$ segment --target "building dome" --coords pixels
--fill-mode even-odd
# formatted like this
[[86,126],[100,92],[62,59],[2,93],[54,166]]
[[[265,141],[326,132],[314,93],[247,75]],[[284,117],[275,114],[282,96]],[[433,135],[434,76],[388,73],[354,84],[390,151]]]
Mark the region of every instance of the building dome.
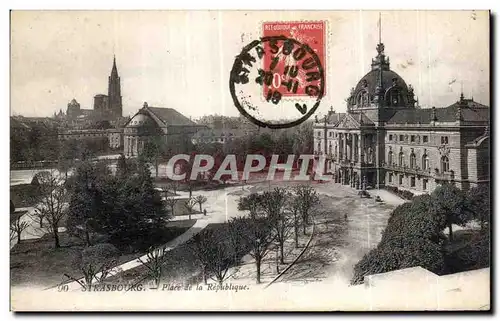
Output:
[[389,58],[384,55],[384,46],[380,42],[377,46],[378,55],[372,60],[371,66],[372,70],[362,77],[355,87],[351,91],[350,95],[347,101],[349,109],[371,108],[384,107],[414,107],[415,103],[413,88],[407,85],[403,78],[390,69]]
[[155,122],[148,114],[144,113],[138,113],[129,121],[126,127],[151,127],[151,126],[155,127]]

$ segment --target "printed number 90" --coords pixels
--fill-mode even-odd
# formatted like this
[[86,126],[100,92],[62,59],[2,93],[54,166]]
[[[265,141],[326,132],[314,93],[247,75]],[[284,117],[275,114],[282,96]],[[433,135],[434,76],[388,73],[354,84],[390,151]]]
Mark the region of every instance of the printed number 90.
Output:
[[69,286],[66,284],[62,285],[58,285],[58,292],[67,292],[69,290]]

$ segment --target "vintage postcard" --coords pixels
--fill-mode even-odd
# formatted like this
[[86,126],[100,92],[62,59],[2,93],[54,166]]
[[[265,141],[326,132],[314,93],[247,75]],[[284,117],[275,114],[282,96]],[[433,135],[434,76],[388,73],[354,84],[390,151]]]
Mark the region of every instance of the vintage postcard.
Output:
[[490,164],[490,12],[484,11],[13,11],[10,23],[10,287],[11,311],[339,311],[490,310]]

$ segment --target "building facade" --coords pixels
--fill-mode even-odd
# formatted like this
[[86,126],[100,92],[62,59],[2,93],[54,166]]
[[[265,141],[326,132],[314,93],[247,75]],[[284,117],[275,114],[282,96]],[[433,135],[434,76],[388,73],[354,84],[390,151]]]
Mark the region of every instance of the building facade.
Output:
[[384,44],[380,43],[376,46],[377,56],[372,60],[371,69],[352,90],[347,100],[347,113],[335,113],[331,111],[321,120],[316,119],[314,126],[314,152],[317,157],[324,156],[327,160],[327,171],[334,174],[336,182],[349,185],[355,188],[393,186],[420,192],[430,192],[444,182],[452,183],[463,189],[489,182],[489,124],[490,108],[466,98],[462,94],[456,102],[447,107],[439,108],[420,108],[412,86],[407,84],[399,75],[390,69],[389,58],[384,55]]
[[168,153],[179,153],[184,152],[191,142],[193,135],[200,129],[206,127],[198,125],[174,109],[170,108],[155,107],[151,107],[145,102],[143,106],[126,124],[124,128],[124,150],[123,152],[126,157],[137,157],[143,150],[147,143],[153,143]]

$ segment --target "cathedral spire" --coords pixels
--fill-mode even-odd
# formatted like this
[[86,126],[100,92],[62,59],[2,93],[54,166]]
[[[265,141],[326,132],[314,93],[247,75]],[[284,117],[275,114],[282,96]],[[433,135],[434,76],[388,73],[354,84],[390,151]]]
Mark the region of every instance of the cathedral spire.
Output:
[[113,64],[111,73],[111,77],[113,77],[117,78],[118,76],[118,74],[116,64],[116,58],[114,54],[113,59]]
[[116,58],[114,54],[113,59],[113,64],[112,68],[111,73],[108,79],[108,91],[107,112],[114,118],[122,116],[122,101],[120,83],[120,78],[118,74],[116,63]]

